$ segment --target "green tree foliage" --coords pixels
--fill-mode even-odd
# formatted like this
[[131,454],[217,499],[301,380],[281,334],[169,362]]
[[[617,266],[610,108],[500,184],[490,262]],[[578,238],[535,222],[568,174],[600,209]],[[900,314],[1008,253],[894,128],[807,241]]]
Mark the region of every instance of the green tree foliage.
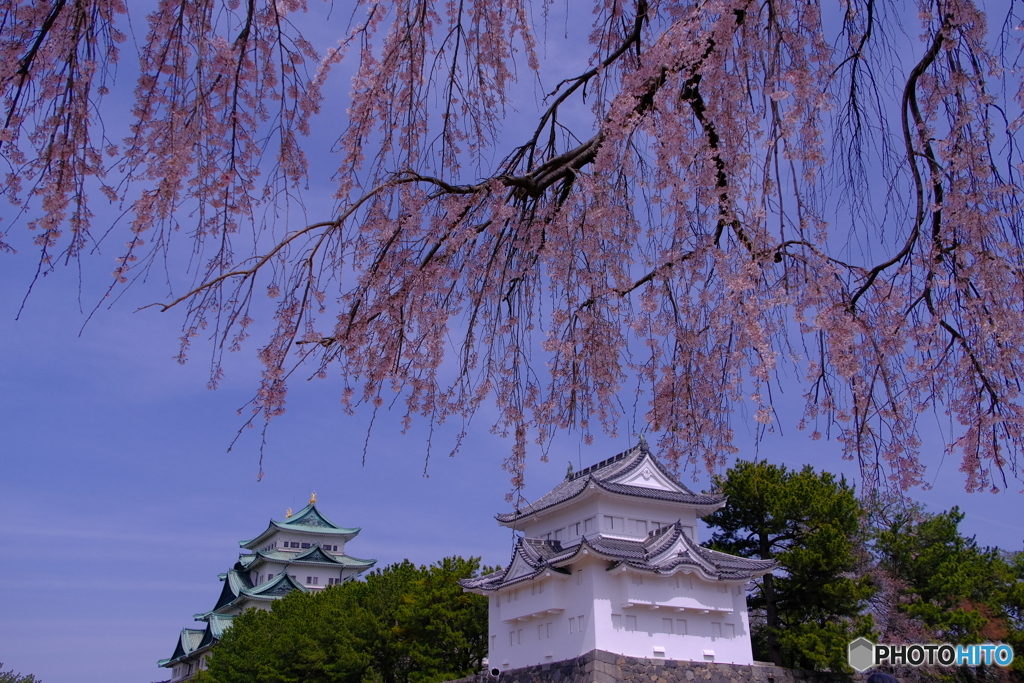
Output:
[[846,645],[855,638],[872,632],[871,618],[861,613],[874,590],[869,579],[851,576],[857,565],[857,538],[863,511],[851,486],[827,473],[816,473],[809,465],[798,472],[760,462],[740,462],[714,483],[717,489],[728,496],[728,505],[704,520],[715,530],[710,545],[727,553],[778,561],[779,569],[760,580],[749,602],[751,614],[764,616],[753,635],[756,656],[784,666],[821,669],[846,670]]
[[237,618],[213,652],[207,670],[196,678],[197,683],[430,683],[461,677],[478,670],[486,653],[487,603],[483,597],[463,593],[456,580],[475,575],[480,567],[478,558],[465,559],[456,557],[418,568],[407,560],[373,572],[363,581],[330,587],[318,593],[295,592],[274,603],[271,611],[250,610]]
[[[7,672],[0,670],[0,683],[41,683],[41,681],[30,674],[24,676],[11,670]],[[1,670],[4,664],[0,661],[0,668]]]
[[[912,505],[888,515],[876,515],[873,548],[880,569],[893,584],[897,609],[918,623],[925,637],[941,642],[968,643],[999,641],[1011,644],[1017,653],[1024,652],[1024,552],[1008,553],[997,548],[979,547],[973,537],[964,537],[958,529],[965,515],[957,508],[938,514],[928,514]],[[1014,669],[1024,674],[1024,665],[1018,656]],[[899,639],[901,633],[882,633],[883,637]]]

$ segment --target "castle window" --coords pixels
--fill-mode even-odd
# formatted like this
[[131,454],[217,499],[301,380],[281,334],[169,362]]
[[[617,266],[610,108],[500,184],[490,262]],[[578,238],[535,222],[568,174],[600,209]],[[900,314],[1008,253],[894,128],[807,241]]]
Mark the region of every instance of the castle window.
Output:
[[633,522],[635,532],[640,535],[646,536],[648,532],[648,522],[645,520],[637,520],[631,520],[632,524]]
[[306,549],[310,548],[312,544],[308,543],[301,543],[301,548]]
[[625,631],[637,631],[637,617],[634,615],[626,615],[624,621]]
[[612,614],[611,616],[613,629],[618,630],[622,628],[622,615],[618,614]]
[[723,636],[727,638],[735,638],[735,628],[734,624],[725,623],[723,626]]
[[662,620],[663,624],[662,631],[667,634],[674,634],[673,625],[673,619],[669,618],[663,618]]
[[299,548],[299,543],[297,542],[292,541],[291,543],[290,541],[290,547],[295,548]]
[[711,637],[722,637],[722,622],[711,622]]
[[687,628],[687,621],[684,619],[676,619],[675,629],[675,633],[679,635],[685,635],[688,633]]
[[588,534],[594,531],[596,526],[596,518],[592,517],[584,520],[584,533]]

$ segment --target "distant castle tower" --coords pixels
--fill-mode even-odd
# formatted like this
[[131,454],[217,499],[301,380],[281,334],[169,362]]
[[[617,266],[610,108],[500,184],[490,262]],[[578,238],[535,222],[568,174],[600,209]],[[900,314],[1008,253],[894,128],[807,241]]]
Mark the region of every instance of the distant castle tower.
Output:
[[747,582],[774,569],[775,562],[738,557],[700,547],[697,537],[697,520],[727,504],[723,495],[694,494],[663,466],[642,439],[634,448],[578,472],[568,472],[564,482],[526,508],[495,516],[500,524],[520,531],[508,568],[482,577],[460,581],[465,590],[489,597],[489,665],[502,671],[575,658],[596,649],[632,657],[748,664],[753,663],[745,592]]
[[251,608],[269,610],[272,602],[295,590],[311,592],[352,579],[374,566],[376,560],[358,559],[345,554],[345,544],[360,533],[360,528],[339,527],[317,510],[315,492],[306,507],[294,514],[288,509],[285,521],[271,520],[266,530],[254,539],[239,542],[239,546],[252,552],[240,554],[239,559],[228,573],[219,575],[223,584],[220,596],[212,610],[194,615],[195,621],[206,622],[204,629],[183,629],[172,656],[158,662],[159,666],[172,669],[172,681],[187,680],[206,666],[206,657],[235,616]]

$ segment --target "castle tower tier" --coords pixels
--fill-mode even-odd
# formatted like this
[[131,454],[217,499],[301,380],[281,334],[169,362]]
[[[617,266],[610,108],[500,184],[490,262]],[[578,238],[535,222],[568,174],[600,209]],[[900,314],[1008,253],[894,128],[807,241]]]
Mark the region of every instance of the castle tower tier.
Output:
[[489,597],[489,660],[491,667],[505,670],[571,659],[596,649],[634,657],[752,664],[745,588],[749,581],[774,569],[774,562],[741,558],[699,546],[696,520],[726,505],[725,496],[693,493],[669,472],[642,440],[635,447],[568,477],[549,493],[522,509],[495,516],[499,524],[525,533],[516,540],[508,568],[479,578],[460,581],[465,590]]

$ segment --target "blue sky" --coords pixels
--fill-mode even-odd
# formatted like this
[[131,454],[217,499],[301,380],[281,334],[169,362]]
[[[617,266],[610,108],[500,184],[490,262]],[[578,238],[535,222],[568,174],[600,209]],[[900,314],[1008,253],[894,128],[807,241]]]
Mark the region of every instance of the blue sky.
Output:
[[[255,536],[289,507],[300,509],[315,489],[323,511],[338,523],[363,527],[348,552],[387,564],[407,558],[425,564],[448,555],[481,556],[489,564],[507,562],[511,537],[491,516],[506,509],[507,475],[499,467],[510,442],[490,434],[480,419],[457,458],[449,458],[444,447],[453,435],[442,430],[424,478],[425,441],[421,431],[402,436],[393,414],[381,416],[371,436],[365,466],[361,463],[367,416],[345,417],[338,408],[338,385],[332,380],[297,383],[287,412],[270,430],[263,481],[258,483],[258,437],[250,432],[231,453],[225,451],[242,420],[235,413],[253,391],[257,371],[253,348],[232,357],[226,383],[217,391],[206,390],[202,358],[182,367],[173,362],[178,318],[149,309],[136,313],[135,294],[96,315],[79,337],[82,319],[75,296],[78,276],[66,269],[40,282],[19,322],[13,319],[29,273],[28,254],[5,258],[0,274],[0,352],[5,360],[0,377],[2,445],[0,463],[0,617],[0,659],[6,668],[37,675],[46,683],[143,683],[167,678],[154,661],[170,655],[178,633],[195,612],[210,608],[220,591],[216,576],[237,559],[237,541]],[[963,528],[984,544],[1021,549],[1019,486],[1000,494],[965,494],[954,462],[929,471],[935,488],[912,494],[936,511],[958,504],[968,513]],[[586,466],[628,447],[629,438],[599,439],[589,448],[570,435],[554,446],[550,463],[529,462],[527,498],[537,498],[563,478],[568,459]],[[790,433],[767,437],[759,453],[773,461],[856,473],[839,458],[837,445]],[[753,445],[740,429],[742,457],[753,457]]]
[[[365,465],[361,464],[369,415],[345,416],[339,408],[339,381],[294,381],[287,414],[271,427],[260,483],[257,432],[247,432],[232,452],[226,451],[243,419],[235,413],[252,396],[259,373],[254,344],[229,357],[226,379],[215,393],[206,389],[205,347],[199,347],[185,367],[174,363],[182,313],[135,309],[160,298],[159,287],[134,288],[110,308],[102,308],[82,331],[85,316],[103,292],[115,248],[87,261],[81,282],[75,268],[63,268],[38,283],[19,320],[14,320],[33,271],[33,251],[23,243],[20,255],[0,255],[0,517],[0,661],[5,669],[35,674],[46,683],[143,683],[169,678],[154,662],[170,655],[181,627],[192,626],[191,614],[211,608],[221,589],[216,577],[237,559],[237,542],[260,534],[269,519],[302,507],[316,490],[322,511],[339,524],[364,529],[347,548],[352,555],[377,559],[380,566],[406,559],[425,564],[450,555],[481,556],[486,564],[506,563],[511,549],[511,533],[497,525],[492,515],[507,510],[508,475],[500,468],[511,442],[489,433],[486,410],[479,415],[457,458],[446,457],[453,430],[440,429],[425,478],[425,435],[421,425],[402,436],[396,415],[380,415],[370,438]],[[958,504],[968,514],[962,528],[983,544],[1022,549],[1020,482],[999,494],[965,494],[956,461],[929,457],[931,490],[911,493],[935,512]],[[810,440],[787,424],[757,446],[737,419],[740,458],[759,456],[794,467],[807,463],[858,479],[855,469],[840,458],[837,443]],[[551,463],[528,462],[526,498],[536,499],[563,478],[568,460],[584,467],[627,448],[634,437],[626,434],[615,440],[598,437],[593,446],[582,446],[576,435],[564,435],[553,445]],[[925,424],[925,435],[933,453],[941,451],[941,439]],[[555,42],[545,57],[560,63],[566,48]],[[708,485],[703,474],[694,489]]]

